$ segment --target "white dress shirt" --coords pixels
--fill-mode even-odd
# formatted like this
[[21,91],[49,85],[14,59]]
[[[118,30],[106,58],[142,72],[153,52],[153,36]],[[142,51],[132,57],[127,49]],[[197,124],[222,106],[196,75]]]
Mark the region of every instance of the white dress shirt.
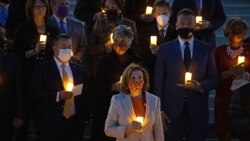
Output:
[[160,31],[162,29],[164,29],[165,33],[164,31],[164,38],[166,35],[167,29],[169,25],[168,23],[164,28],[162,28],[158,25],[157,24],[159,34],[161,34]]
[[179,44],[182,56],[183,61],[184,59],[184,54],[185,46],[185,42],[188,42],[189,43],[189,47],[191,55],[191,59],[193,56],[193,49],[194,43],[194,39],[193,35],[192,37],[189,41],[185,41],[178,36]]
[[[69,82],[69,83],[73,83],[74,85],[73,75],[72,71],[68,62],[66,63],[65,64],[66,69],[65,67],[68,76]],[[55,61],[60,74],[62,81],[63,83],[62,68],[62,62],[60,62],[55,56],[54,59]],[[56,102],[57,102],[61,101],[59,99],[59,92],[57,92]],[[72,108],[73,113],[75,113],[75,105],[73,105]]]

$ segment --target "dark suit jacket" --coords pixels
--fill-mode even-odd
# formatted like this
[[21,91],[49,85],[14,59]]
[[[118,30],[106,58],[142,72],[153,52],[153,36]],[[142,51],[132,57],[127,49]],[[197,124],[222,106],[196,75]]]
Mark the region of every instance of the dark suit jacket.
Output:
[[23,87],[23,82],[22,84],[23,79],[22,76],[23,76],[20,62],[16,55],[11,54],[7,54],[2,52],[0,54],[0,96],[1,94],[0,103],[0,107],[2,107],[0,111],[1,119],[5,118],[9,120],[13,120],[14,117],[24,118],[25,115],[24,110],[24,103],[23,94],[24,96]]
[[217,74],[214,56],[211,46],[205,43],[195,39],[194,42],[193,55],[190,67],[190,71],[193,75],[191,79],[199,81],[203,89],[203,93],[200,93],[182,88],[177,86],[177,84],[183,84],[186,70],[184,64],[181,53],[178,39],[176,39],[161,45],[157,55],[157,59],[154,72],[155,73],[154,82],[154,93],[161,98],[162,110],[166,112],[170,117],[178,117],[182,116],[183,106],[185,96],[187,97],[188,107],[190,117],[195,118],[208,118],[208,94],[211,89],[215,88],[217,81]]
[[26,16],[25,9],[26,1],[28,0],[12,0],[10,3],[8,10],[8,15],[6,23],[6,37],[9,39],[13,40],[15,31],[18,26],[25,21],[26,21]]
[[176,38],[177,37],[177,33],[173,26],[169,25],[166,32],[164,40],[162,40],[157,25],[156,21],[155,23],[149,26],[144,28],[140,34],[139,38],[140,42],[140,44],[141,45],[137,46],[136,51],[137,52],[142,56],[145,62],[148,62],[145,64],[149,74],[151,83],[150,84],[150,92],[152,91],[153,83],[153,71],[155,66],[156,56],[157,55],[152,54],[152,53],[149,47],[150,47],[150,36],[155,35],[153,36],[157,36],[157,42],[158,46],[168,41],[170,41]]
[[76,6],[74,10],[74,16],[78,19],[85,22],[86,24],[87,30],[86,32],[88,37],[88,39],[90,35],[95,21],[94,20],[94,16],[96,13],[101,11],[101,0],[78,0]]
[[[56,102],[56,100],[57,92],[61,91],[65,90],[64,89],[60,74],[55,61],[54,62],[54,59],[47,61],[38,65],[37,66],[34,70],[31,83],[32,87],[31,92],[32,90],[34,101],[35,99],[38,109],[38,114],[40,119],[43,120],[47,119],[50,121],[56,120],[62,116],[63,108],[64,104],[64,100],[59,101],[61,102]],[[70,61],[70,65],[72,72],[74,81],[74,85],[77,85],[83,83],[84,86],[82,95],[76,96],[74,97],[76,113],[76,117],[81,118],[82,118],[83,121],[83,102],[84,92],[86,91],[87,83],[87,76],[85,70],[81,65],[71,62]]]
[[[82,63],[83,62],[86,60],[86,56],[87,40],[85,29],[85,23],[83,22],[77,21],[68,17],[66,18],[67,22],[67,27],[68,35],[71,37],[73,46],[72,49],[74,56],[76,56],[80,57]],[[58,24],[54,16],[51,16],[48,20],[48,24],[56,28],[57,29],[59,29]]]
[[[221,0],[201,0],[203,1],[202,5],[201,16],[202,16],[204,20],[208,20],[211,24],[211,28],[199,31],[195,33],[195,37],[212,45],[212,47],[216,47],[215,32],[215,31],[225,23],[226,18]],[[198,15],[199,12],[197,8],[196,7],[195,0],[174,0],[173,4],[172,5],[172,10],[173,12],[170,21],[171,24],[175,26],[177,14],[180,10],[184,8],[188,8],[192,10]]]

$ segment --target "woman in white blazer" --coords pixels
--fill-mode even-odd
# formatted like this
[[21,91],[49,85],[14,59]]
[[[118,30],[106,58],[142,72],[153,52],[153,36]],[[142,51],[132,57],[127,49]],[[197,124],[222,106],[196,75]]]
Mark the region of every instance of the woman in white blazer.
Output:
[[[113,96],[111,100],[111,104],[109,110],[105,124],[105,132],[107,136],[113,137],[117,139],[117,141],[164,141],[163,127],[162,123],[160,107],[160,100],[158,97],[151,94],[146,91],[149,86],[149,81],[148,74],[146,70],[140,66],[136,64],[130,64],[125,70],[122,75],[122,80],[120,85],[121,89],[121,93]],[[138,117],[140,117],[142,121],[138,122]]]

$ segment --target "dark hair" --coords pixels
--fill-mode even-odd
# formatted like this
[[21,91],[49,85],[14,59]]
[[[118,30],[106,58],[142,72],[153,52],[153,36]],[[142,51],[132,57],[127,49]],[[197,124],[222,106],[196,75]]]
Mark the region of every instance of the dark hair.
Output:
[[224,31],[225,38],[226,37],[230,36],[228,35],[231,34],[240,34],[246,32],[248,28],[247,27],[247,22],[239,17],[233,17],[231,18],[227,21]]
[[[28,20],[33,20],[33,11],[34,5],[36,0],[27,0],[26,7],[26,16]],[[48,0],[41,0],[41,3],[42,1],[45,5],[46,9],[46,13],[45,17],[44,18],[46,22],[49,16],[49,5]]]
[[157,7],[166,7],[170,10],[171,10],[171,6],[170,6],[169,2],[167,2],[164,0],[158,0],[156,1],[155,1],[153,6],[154,8]]
[[166,7],[170,14],[172,13],[171,7],[169,3],[164,0],[158,0],[154,2],[153,8],[153,12],[155,12],[155,8],[158,7]]
[[64,39],[71,39],[71,37],[67,34],[60,34],[56,36],[53,41],[53,45],[57,44],[59,40]]
[[133,40],[134,36],[134,34],[131,27],[124,25],[119,25],[113,30],[114,36],[116,34],[120,34],[124,35],[129,38]]
[[177,17],[179,17],[180,15],[191,16],[189,15],[194,16],[195,16],[195,13],[190,9],[185,8],[181,10],[177,13]]
[[[122,11],[122,14],[124,12],[125,8],[124,0],[113,0],[121,11]],[[105,7],[106,0],[102,0],[101,4],[103,8],[104,7]]]
[[129,86],[128,85],[128,81],[133,71],[139,70],[140,71],[143,73],[144,84],[142,89],[142,93],[145,93],[149,87],[149,78],[147,70],[141,66],[137,64],[133,63],[130,64],[130,65],[126,67],[126,68],[122,74],[121,89],[121,91],[127,94],[131,93],[130,92]]

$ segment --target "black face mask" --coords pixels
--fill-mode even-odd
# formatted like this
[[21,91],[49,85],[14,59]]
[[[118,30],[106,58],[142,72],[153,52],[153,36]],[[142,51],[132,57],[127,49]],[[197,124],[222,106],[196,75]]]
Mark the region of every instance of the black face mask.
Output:
[[179,28],[177,31],[179,36],[184,39],[188,39],[192,37],[193,36],[188,34],[190,33],[193,33],[194,31],[194,29],[192,28]]
[[118,12],[118,10],[107,10],[106,13],[107,15],[107,19],[110,21],[112,21],[118,18],[119,17]]

